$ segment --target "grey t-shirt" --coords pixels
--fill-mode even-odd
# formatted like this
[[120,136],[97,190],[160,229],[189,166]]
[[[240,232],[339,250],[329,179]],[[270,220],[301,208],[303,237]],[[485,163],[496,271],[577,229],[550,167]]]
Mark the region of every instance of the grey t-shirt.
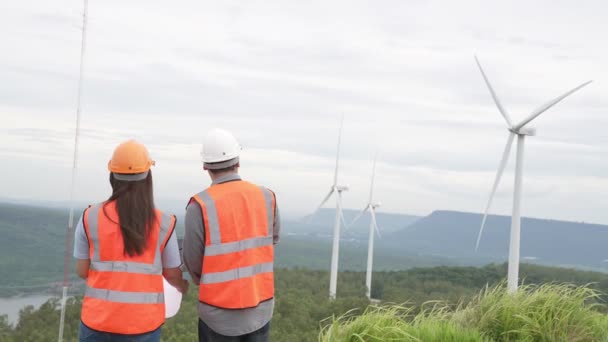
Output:
[[[274,299],[260,303],[257,307],[252,308],[233,310],[228,310],[219,308],[199,302],[198,309],[199,318],[214,331],[222,335],[229,336],[238,336],[248,334],[260,329],[269,322],[273,315],[274,303]],[[193,283],[198,286],[202,270],[202,260],[204,252],[205,240],[205,235],[201,209],[200,205],[193,201],[188,206],[186,210],[185,225],[185,236],[183,246],[183,256],[184,264],[191,276]],[[279,242],[280,222],[278,209],[276,209],[273,230],[273,239],[275,244]],[[241,180],[239,178],[229,180]]]
[[[175,230],[169,239],[161,256],[163,268],[176,268],[181,266],[181,262],[177,238]],[[90,259],[89,250],[89,245],[83,223],[83,217],[81,216],[75,229],[74,248],[74,257],[77,259]]]

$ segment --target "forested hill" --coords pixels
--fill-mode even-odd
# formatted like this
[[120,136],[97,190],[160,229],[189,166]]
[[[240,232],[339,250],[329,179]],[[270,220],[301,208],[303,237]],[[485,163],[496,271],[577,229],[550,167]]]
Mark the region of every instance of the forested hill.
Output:
[[[33,207],[14,204],[0,204],[0,257],[0,296],[9,295],[20,292],[24,289],[38,292],[51,287],[53,282],[57,282],[63,279],[63,259],[65,247],[65,236],[68,219],[68,211],[55,208]],[[80,216],[81,211],[77,211],[75,215]],[[14,292],[10,289],[14,287],[18,288]],[[29,286],[39,286],[36,288],[29,288]]]
[[[364,272],[343,272],[338,275],[338,298],[331,302],[327,298],[329,276],[327,272],[296,269],[289,270],[279,269],[276,272],[276,296],[275,311],[271,326],[272,341],[317,341],[320,327],[332,322],[326,318],[341,315],[349,311],[354,314],[362,313],[369,303],[364,296]],[[374,275],[373,296],[382,300],[383,303],[406,303],[413,308],[412,314],[418,312],[421,304],[430,301],[442,300],[454,304],[462,300],[465,303],[484,286],[494,284],[501,281],[506,273],[506,265],[490,265],[482,268],[466,267],[453,267],[419,268],[406,271],[392,272],[379,272]],[[36,310],[30,307],[21,311],[19,324],[13,327],[8,325],[5,318],[0,318],[0,341],[12,342],[31,341],[43,342],[48,341],[56,341],[59,321],[58,300],[54,300]],[[608,293],[608,275],[604,274],[528,265],[521,266],[521,275],[526,283],[568,282],[576,284],[594,283],[592,286],[604,293]],[[178,316],[167,321],[163,329],[162,340],[171,342],[197,341],[197,325],[197,295],[195,287],[191,287],[191,292],[187,295]],[[75,341],[81,305],[80,298],[72,299],[67,311],[66,341]],[[605,302],[605,298],[599,298],[600,302]]]

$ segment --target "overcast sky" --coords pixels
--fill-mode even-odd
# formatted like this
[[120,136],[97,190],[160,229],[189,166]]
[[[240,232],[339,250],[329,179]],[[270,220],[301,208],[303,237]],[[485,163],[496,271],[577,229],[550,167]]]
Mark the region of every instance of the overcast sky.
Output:
[[[482,212],[507,138],[507,129],[485,86],[472,56],[477,54],[505,107],[516,122],[546,101],[587,80],[595,81],[533,122],[539,133],[526,142],[523,215],[608,224],[608,45],[606,41],[608,5],[603,1],[420,1],[144,1],[90,0],[76,200],[87,204],[102,200],[110,194],[106,164],[116,144],[132,136],[147,144],[157,164],[154,170],[156,199],[181,203],[210,183],[199,161],[200,142],[206,130],[218,126],[232,131],[243,145],[241,174],[246,178],[274,189],[287,216],[306,214],[314,209],[331,185],[340,115],[345,114],[340,182],[352,188],[344,195],[345,207],[358,209],[366,203],[373,151],[379,149],[376,196],[384,211],[423,215],[437,209]],[[24,0],[0,2],[0,185],[2,198],[66,201],[69,197],[80,45],[82,2],[77,0],[37,1]],[[491,212],[510,214],[514,160],[513,155]]]

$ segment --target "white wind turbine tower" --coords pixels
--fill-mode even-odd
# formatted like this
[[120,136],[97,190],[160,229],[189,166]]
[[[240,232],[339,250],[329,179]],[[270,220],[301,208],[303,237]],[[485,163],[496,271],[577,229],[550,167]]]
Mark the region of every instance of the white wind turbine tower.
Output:
[[342,118],[340,126],[336,156],[336,163],[333,183],[329,191],[321,203],[310,217],[320,210],[323,205],[327,202],[334,193],[336,193],[336,210],[334,228],[331,264],[330,278],[329,299],[335,299],[336,295],[339,254],[339,250],[340,232],[341,224],[344,220],[342,209],[342,192],[348,190],[348,186],[344,186],[338,185],[338,180],[339,160],[342,130],[344,118],[343,116]]
[[517,145],[513,205],[509,251],[508,272],[508,290],[511,294],[517,290],[518,281],[520,250],[521,206],[523,167],[524,148],[525,136],[535,136],[536,129],[525,127],[532,121],[544,112],[573,93],[592,82],[588,81],[552,100],[543,105],[534,111],[525,119],[519,123],[513,124],[509,116],[497,96],[476,56],[475,58],[476,62],[488,88],[495,103],[506,122],[509,133],[507,141],[484,214],[476,244],[476,251],[478,248],[483,230],[492,201],[509,158],[510,150],[515,136],[517,136]]
[[379,202],[373,202],[373,196],[375,173],[377,156],[377,152],[374,158],[372,172],[370,190],[368,202],[361,212],[360,212],[350,224],[352,225],[368,211],[370,212],[370,224],[369,228],[368,251],[367,263],[366,278],[366,295],[368,299],[371,299],[371,287],[372,275],[373,259],[374,237],[374,231],[380,236],[375,213],[376,208],[380,207],[381,203]]

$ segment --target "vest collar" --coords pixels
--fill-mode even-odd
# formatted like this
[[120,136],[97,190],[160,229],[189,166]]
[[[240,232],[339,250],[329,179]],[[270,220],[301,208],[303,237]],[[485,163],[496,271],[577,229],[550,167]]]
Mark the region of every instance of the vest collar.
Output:
[[212,185],[220,184],[225,183],[230,181],[234,181],[241,180],[241,178],[238,174],[234,173],[233,173],[221,177],[212,182]]

